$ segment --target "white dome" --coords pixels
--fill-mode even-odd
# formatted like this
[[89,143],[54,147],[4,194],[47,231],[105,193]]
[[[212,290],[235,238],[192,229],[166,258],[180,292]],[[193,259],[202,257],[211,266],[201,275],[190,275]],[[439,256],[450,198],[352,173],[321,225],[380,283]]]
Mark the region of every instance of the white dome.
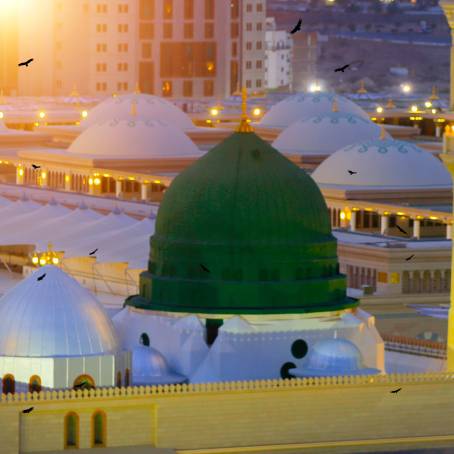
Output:
[[[272,145],[276,149],[283,153],[296,154],[330,154],[345,146],[355,143],[379,138],[381,129],[378,125],[369,120],[354,114],[339,112],[328,112],[314,117],[298,120],[282,131]],[[390,137],[388,133],[386,137]]]
[[[56,267],[48,265],[37,270],[5,294],[0,300],[0,355],[12,357],[30,357],[83,356],[115,353],[120,348],[113,325],[103,307],[88,290],[84,288],[75,280]],[[40,282],[36,279],[45,273],[46,275]]]
[[168,123],[158,120],[149,120],[145,121],[129,116],[129,120],[113,120],[94,124],[81,133],[73,142],[66,151],[74,153],[94,155],[98,157],[124,159],[144,159],[190,157],[199,157],[204,153],[180,130]]
[[144,94],[131,93],[130,94],[113,97],[103,101],[88,112],[88,117],[81,122],[81,127],[88,127],[99,122],[105,122],[116,118],[122,120],[126,120],[130,118],[131,106],[134,100],[136,104],[137,115],[148,120],[163,120],[173,125],[180,130],[187,130],[196,129],[190,118],[185,113],[172,103],[160,97]]
[[[318,184],[354,187],[393,187],[397,188],[448,187],[452,186],[450,174],[439,160],[428,152],[412,144],[402,141],[391,139],[379,139],[351,145],[335,152],[324,161],[320,165],[311,175]],[[350,176],[348,169],[358,173]]]
[[264,116],[260,122],[260,126],[279,128],[283,128],[287,127],[297,120],[309,118],[332,111],[333,101],[336,100],[339,112],[354,114],[366,119],[370,119],[367,113],[355,103],[342,96],[332,93],[314,92],[316,93],[300,93],[286,98],[273,106]]

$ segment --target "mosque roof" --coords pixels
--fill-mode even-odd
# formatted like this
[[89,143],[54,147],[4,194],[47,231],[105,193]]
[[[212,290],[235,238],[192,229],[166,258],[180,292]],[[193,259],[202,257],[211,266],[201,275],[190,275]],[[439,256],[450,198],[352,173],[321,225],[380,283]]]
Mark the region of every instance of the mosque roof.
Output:
[[[92,294],[71,277],[55,266],[47,265],[37,270],[5,294],[0,300],[0,355],[12,357],[36,357],[81,356],[115,353],[119,346],[113,325],[103,307]],[[37,281],[37,277],[47,274],[41,281]]]
[[[410,188],[450,187],[452,184],[450,175],[440,160],[435,157],[430,153],[410,143],[392,139],[377,139],[350,145],[335,152],[324,161],[320,165],[311,175],[317,183],[327,187],[346,187],[369,188],[375,187]],[[353,175],[349,174],[348,169],[358,173]]]
[[336,242],[332,236],[327,207],[319,188],[309,176],[253,132],[236,132],[176,177],[166,191],[157,216],[155,233],[152,237],[148,272],[141,274],[141,297],[132,298],[126,303],[156,310],[196,313],[292,313],[331,310],[356,304],[346,298],[346,278],[338,274]]
[[355,114],[365,119],[369,119],[368,115],[363,109],[353,102],[342,96],[334,93],[324,92],[316,92],[314,93],[299,93],[288,97],[273,106],[264,116],[260,122],[260,126],[274,128],[286,128],[294,122],[301,119],[308,118],[323,114],[331,111],[333,102],[335,99],[338,105],[338,111],[346,113]]
[[336,111],[334,112],[326,112],[315,117],[299,119],[282,131],[272,145],[277,149],[283,153],[294,154],[330,154],[343,147],[351,144],[372,139],[378,139],[380,135],[380,127],[368,119],[362,117],[354,114]]
[[128,120],[130,117],[131,105],[132,101],[136,103],[137,115],[145,118],[148,120],[160,120],[168,122],[177,128],[184,131],[196,128],[187,114],[186,114],[176,106],[170,102],[162,98],[152,95],[137,93],[131,93],[129,94],[121,95],[104,100],[88,112],[88,117],[81,122],[81,127],[88,127],[99,122],[105,122],[116,118],[120,120]]
[[68,148],[68,152],[87,155],[92,155],[99,158],[128,159],[152,159],[163,158],[196,157],[203,154],[186,134],[172,124],[159,120],[145,120],[130,115],[127,119],[116,119],[94,123],[80,134]]

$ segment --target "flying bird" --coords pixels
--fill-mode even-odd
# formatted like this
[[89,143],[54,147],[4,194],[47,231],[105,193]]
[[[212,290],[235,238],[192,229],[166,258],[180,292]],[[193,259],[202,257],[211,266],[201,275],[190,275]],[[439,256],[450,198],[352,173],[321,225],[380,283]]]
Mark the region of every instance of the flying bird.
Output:
[[397,394],[402,388],[399,388],[397,389],[389,392],[392,393]]
[[200,264],[200,267],[206,272],[210,273],[210,270],[207,268],[202,264]]
[[79,383],[75,385],[74,384],[74,388],[81,388],[87,385],[88,385],[90,384],[86,381],[83,381]]
[[36,169],[34,170],[41,168],[41,166],[38,166],[34,164],[32,164],[33,169]]
[[37,281],[41,281],[46,275],[46,273],[43,274],[43,275],[37,278]]
[[348,173],[351,175],[357,174],[358,172],[350,170],[348,170]]
[[347,64],[343,66],[335,69],[334,72],[344,72],[350,65],[351,64]]
[[31,58],[27,60],[27,61],[19,63],[18,66],[21,67],[19,66],[24,66],[28,67],[28,65],[35,59]]
[[406,235],[408,235],[408,233],[397,224],[396,223],[396,227],[398,230]]
[[89,253],[90,256],[96,253],[98,249],[97,247],[96,249]]
[[407,261],[411,260],[414,256],[414,254],[412,254],[412,255],[406,258],[405,260]]
[[22,413],[27,414],[31,412],[32,410],[33,412],[34,407],[29,407],[31,408],[24,409],[22,412]]
[[300,18],[297,24],[290,32],[290,34],[294,34],[299,31],[301,30],[302,20],[301,18]]

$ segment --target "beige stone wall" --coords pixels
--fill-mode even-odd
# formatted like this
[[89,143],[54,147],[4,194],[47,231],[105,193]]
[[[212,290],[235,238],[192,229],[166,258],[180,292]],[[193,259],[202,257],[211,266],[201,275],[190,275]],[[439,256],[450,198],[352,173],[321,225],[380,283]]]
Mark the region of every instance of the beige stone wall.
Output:
[[[371,439],[378,441],[388,438],[409,437],[454,436],[454,418],[451,413],[454,403],[454,375],[441,373],[360,377],[330,378],[285,381],[279,380],[156,387],[140,387],[124,389],[98,389],[91,392],[42,392],[39,400],[23,401],[24,397],[31,400],[31,395],[16,395],[12,401],[2,396],[0,407],[0,444],[2,454],[8,454],[63,450],[64,416],[69,410],[78,413],[80,420],[80,449],[91,447],[91,416],[95,410],[103,410],[107,416],[107,447],[150,445],[163,448],[190,449],[291,444]],[[32,405],[36,408],[32,413],[25,415],[20,411]],[[389,392],[396,387],[403,387],[398,395]]]

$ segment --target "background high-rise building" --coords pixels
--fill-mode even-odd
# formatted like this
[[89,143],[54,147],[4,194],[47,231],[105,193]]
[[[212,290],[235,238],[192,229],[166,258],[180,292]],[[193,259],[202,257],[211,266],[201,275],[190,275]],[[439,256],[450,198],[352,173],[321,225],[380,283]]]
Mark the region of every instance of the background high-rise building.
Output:
[[19,11],[15,2],[11,1],[3,4],[3,10],[0,15],[0,88],[5,95],[14,95],[17,89],[18,81],[18,26]]
[[68,95],[75,85],[80,94],[101,96],[132,91],[138,82],[141,92],[172,98],[223,98],[246,86],[250,92],[262,91],[264,87],[265,63],[265,34],[266,0],[91,0],[41,0],[37,2],[19,1],[21,10],[16,48],[20,58],[36,58],[27,71],[19,71],[19,95]]

